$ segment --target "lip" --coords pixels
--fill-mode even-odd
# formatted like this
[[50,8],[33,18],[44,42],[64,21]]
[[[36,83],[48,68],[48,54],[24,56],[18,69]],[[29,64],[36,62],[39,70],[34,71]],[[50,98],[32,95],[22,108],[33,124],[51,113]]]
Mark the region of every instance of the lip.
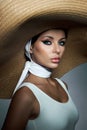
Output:
[[56,58],[53,58],[50,60],[54,63],[59,63],[60,62],[60,58],[54,57]]

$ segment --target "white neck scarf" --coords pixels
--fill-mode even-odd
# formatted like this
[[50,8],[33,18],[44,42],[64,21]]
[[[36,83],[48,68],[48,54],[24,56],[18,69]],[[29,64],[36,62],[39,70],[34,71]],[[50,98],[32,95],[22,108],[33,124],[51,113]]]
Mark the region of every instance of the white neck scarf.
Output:
[[26,61],[25,65],[24,70],[23,70],[19,80],[14,91],[14,94],[18,88],[20,88],[21,83],[22,83],[29,73],[30,73],[39,77],[44,78],[49,78],[52,72],[48,69],[38,64],[33,61],[32,60],[30,54],[31,40],[26,44],[25,48],[25,52],[26,56],[30,59],[30,61]]

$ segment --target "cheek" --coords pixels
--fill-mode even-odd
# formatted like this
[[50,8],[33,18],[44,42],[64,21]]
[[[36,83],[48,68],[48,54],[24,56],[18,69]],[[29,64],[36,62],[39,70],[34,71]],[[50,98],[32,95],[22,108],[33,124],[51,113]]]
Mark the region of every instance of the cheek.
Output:
[[61,55],[63,55],[65,51],[65,47],[61,49]]
[[63,49],[63,54],[65,51],[65,46]]
[[44,48],[40,46],[39,46],[35,48],[34,52],[38,54],[43,54],[44,52]]
[[[40,46],[37,46],[39,47],[35,47],[33,50],[33,54],[32,52],[33,56],[33,58],[36,60],[41,60],[42,59],[45,57],[46,53],[46,51],[44,47]],[[43,57],[43,58],[42,58],[42,57]]]
[[46,46],[42,44],[38,44],[40,45],[36,47],[35,50],[36,53],[44,56],[45,56],[47,53],[48,55],[51,50],[51,48]]

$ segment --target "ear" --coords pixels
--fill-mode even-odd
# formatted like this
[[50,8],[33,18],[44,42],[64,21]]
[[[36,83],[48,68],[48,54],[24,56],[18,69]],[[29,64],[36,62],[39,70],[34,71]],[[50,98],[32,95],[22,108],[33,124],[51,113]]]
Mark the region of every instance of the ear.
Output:
[[30,50],[30,54],[34,53],[33,52],[33,47],[31,45]]

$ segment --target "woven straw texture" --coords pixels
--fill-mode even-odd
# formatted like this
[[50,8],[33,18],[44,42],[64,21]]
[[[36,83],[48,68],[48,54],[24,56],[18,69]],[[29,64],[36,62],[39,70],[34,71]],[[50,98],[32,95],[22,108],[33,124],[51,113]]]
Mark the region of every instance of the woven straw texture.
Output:
[[[49,14],[59,14],[61,16],[66,16],[68,17],[72,15],[72,19],[78,20],[82,22],[82,21],[86,23],[87,17],[87,0],[42,0],[44,1],[38,0],[33,0],[35,1],[27,0],[4,0],[6,1],[1,0],[0,3],[1,22],[0,30],[3,30],[0,32],[1,34],[1,36],[6,33],[15,28],[22,23],[28,19],[38,16]],[[73,18],[74,17],[76,18]]]
[[38,0],[33,0],[35,1],[27,0],[0,0],[0,97],[4,98],[8,98],[11,97],[13,91],[21,73],[25,61],[24,54],[24,46],[29,39],[36,34],[46,29],[56,27],[62,27],[69,28],[69,35],[68,37],[66,51],[62,61],[58,69],[54,71],[53,77],[60,77],[78,65],[82,63],[87,62],[87,0],[42,0],[44,1]]

